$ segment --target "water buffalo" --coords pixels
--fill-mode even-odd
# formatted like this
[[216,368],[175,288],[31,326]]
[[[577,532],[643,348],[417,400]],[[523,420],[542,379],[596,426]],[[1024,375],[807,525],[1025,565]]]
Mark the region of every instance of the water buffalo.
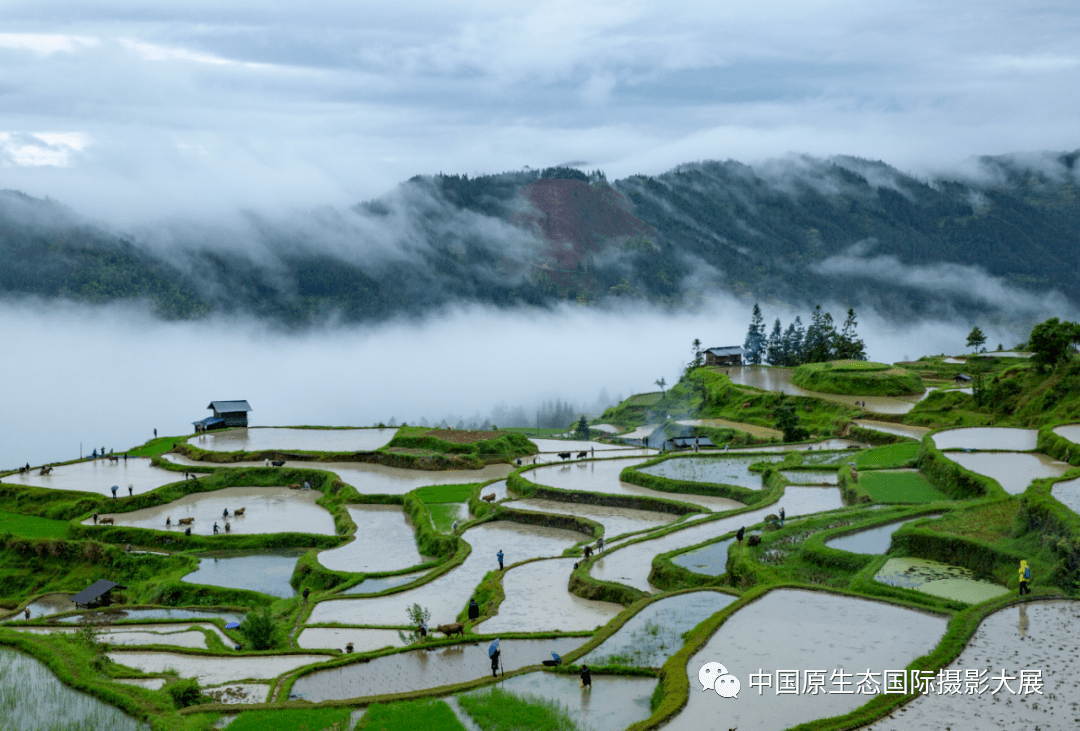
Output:
[[118,462],[119,460],[119,456],[117,455],[110,454],[107,459],[111,462]]
[[572,454],[571,452],[561,452],[563,453],[558,453],[558,455],[563,461],[567,460],[571,458]]
[[114,518],[110,517],[103,517],[99,519],[99,524],[104,525],[110,525],[114,524]]
[[302,485],[301,485],[297,483],[292,483],[286,486],[292,490],[298,490],[302,489]]
[[588,451],[586,450],[587,451],[582,451],[578,453],[576,458],[578,459],[582,459],[588,456]]
[[231,527],[230,523],[226,522],[225,521],[224,527],[225,533],[230,533],[231,529]]
[[464,627],[462,623],[453,623],[449,624],[436,626],[435,630],[442,633],[447,637],[450,637],[456,634],[464,635]]
[[482,496],[482,500],[490,503],[495,501],[496,497],[496,493],[492,493],[487,495]]
[[43,466],[40,471],[39,475],[46,475],[50,474],[53,470],[54,468],[50,466]]
[[182,518],[177,521],[177,525],[191,525],[194,521],[194,517],[188,517],[186,518]]
[[234,511],[234,518],[240,516],[244,515],[246,508],[245,506],[244,508],[236,509]]
[[759,545],[761,542],[761,537],[758,535],[752,535],[748,538],[747,543],[749,547],[753,547]]
[[271,462],[272,466],[276,467],[280,467],[284,466],[285,462],[285,460],[280,460],[278,461],[273,461]]

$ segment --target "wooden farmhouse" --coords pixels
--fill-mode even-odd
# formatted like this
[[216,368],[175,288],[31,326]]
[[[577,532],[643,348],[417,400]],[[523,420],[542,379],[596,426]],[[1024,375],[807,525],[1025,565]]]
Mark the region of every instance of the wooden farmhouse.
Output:
[[705,352],[705,366],[742,366],[743,349],[739,346],[709,347]]
[[218,418],[222,419],[225,427],[248,427],[248,421],[247,415],[252,409],[246,400],[233,400],[231,401],[212,401],[207,408],[213,411],[213,418]]
[[113,589],[124,589],[129,588],[112,581],[102,579],[95,582],[87,588],[71,597],[71,601],[75,603],[78,608],[84,607],[89,608],[100,606],[108,606],[112,603],[110,594]]

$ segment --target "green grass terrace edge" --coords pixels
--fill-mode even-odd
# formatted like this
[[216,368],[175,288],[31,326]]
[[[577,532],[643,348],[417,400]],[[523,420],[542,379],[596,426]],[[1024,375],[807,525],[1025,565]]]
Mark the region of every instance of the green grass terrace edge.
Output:
[[802,388],[823,393],[856,396],[898,396],[922,394],[925,390],[925,386],[919,374],[905,369],[878,363],[870,363],[859,361],[832,361],[821,363],[810,363],[798,366],[791,374],[791,383]]
[[523,497],[552,500],[562,502],[620,507],[681,515],[708,512],[699,506],[670,499],[658,498],[650,496],[640,496],[567,490],[543,485],[531,481],[522,473],[535,468],[531,465],[517,469],[507,477],[507,487]]
[[936,431],[927,434],[922,439],[919,454],[916,461],[918,469],[926,476],[932,485],[953,499],[961,500],[979,498],[1000,498],[1008,495],[997,481],[969,470],[949,459],[934,443],[932,438]]
[[[670,460],[702,458],[700,454],[692,455],[662,455],[651,459],[641,464],[626,467],[620,474],[620,480],[632,484],[661,492],[677,494],[702,495],[732,499],[742,503],[748,507],[767,504],[775,501],[778,497],[776,490],[769,487],[769,478],[776,470],[777,464],[769,463],[762,471],[763,487],[759,491],[739,486],[667,478],[642,472],[641,470]],[[724,459],[739,456],[738,452],[710,455],[704,458]],[[750,453],[754,456],[768,453]]]
[[1073,595],[1080,594],[1080,516],[1052,496],[1052,488],[1056,483],[1075,479],[1075,474],[1071,471],[1062,477],[1034,481],[1020,497],[1020,510],[1018,516],[1018,530],[1041,536],[1044,543],[1049,546],[1060,560],[1048,577],[1054,583]]

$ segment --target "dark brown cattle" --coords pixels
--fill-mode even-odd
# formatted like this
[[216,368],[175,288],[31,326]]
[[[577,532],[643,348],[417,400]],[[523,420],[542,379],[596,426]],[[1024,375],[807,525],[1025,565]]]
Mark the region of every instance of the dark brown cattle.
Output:
[[491,493],[482,497],[482,500],[489,503],[494,502],[496,498],[496,494],[495,493]]
[[558,456],[563,460],[567,460],[571,458],[572,454],[571,452],[561,452],[563,453],[558,453]]
[[578,459],[582,459],[588,456],[588,451],[586,450],[587,451],[582,451],[578,453],[576,458]]
[[114,518],[108,517],[104,517],[99,519],[99,524],[104,525],[110,525],[114,524]]

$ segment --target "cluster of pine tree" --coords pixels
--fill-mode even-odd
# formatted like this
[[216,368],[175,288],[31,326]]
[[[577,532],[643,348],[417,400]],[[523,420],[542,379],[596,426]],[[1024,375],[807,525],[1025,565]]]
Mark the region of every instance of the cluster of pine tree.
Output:
[[743,363],[753,365],[764,364],[793,367],[805,363],[850,359],[855,360],[866,360],[865,343],[856,335],[857,319],[853,308],[848,309],[846,319],[839,332],[830,313],[823,311],[821,305],[817,305],[811,316],[811,325],[805,329],[799,316],[784,330],[778,317],[775,321],[771,333],[766,334],[766,326],[759,305],[755,303],[747,335],[744,344]]

